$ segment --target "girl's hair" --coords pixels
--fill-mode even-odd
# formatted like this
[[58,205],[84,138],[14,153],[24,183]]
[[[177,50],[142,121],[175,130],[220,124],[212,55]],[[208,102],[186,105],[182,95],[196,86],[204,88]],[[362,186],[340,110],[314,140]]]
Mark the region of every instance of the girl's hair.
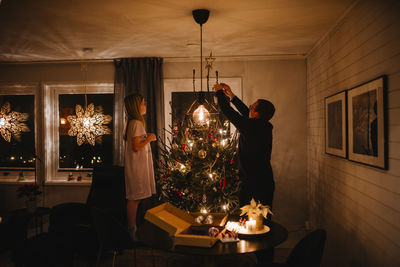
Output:
[[142,96],[138,94],[130,94],[124,98],[125,109],[126,117],[127,115],[127,120],[125,123],[124,131],[123,132],[123,137],[126,141],[127,137],[128,128],[130,120],[134,120],[132,119],[138,120],[142,122],[144,127],[145,127],[145,121],[140,111],[140,106],[143,100]]

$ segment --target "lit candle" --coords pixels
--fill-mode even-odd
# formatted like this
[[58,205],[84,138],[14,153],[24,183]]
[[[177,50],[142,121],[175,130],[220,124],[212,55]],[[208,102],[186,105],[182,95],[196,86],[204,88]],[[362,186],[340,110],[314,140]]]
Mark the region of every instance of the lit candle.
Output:
[[250,220],[248,221],[246,221],[246,228],[249,233],[254,232],[256,229],[256,221],[250,218]]

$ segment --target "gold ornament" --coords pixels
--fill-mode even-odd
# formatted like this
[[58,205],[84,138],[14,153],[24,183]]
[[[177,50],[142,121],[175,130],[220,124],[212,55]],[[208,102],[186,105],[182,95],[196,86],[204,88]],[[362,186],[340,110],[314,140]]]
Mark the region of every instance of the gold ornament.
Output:
[[201,149],[202,150],[199,150],[198,154],[199,158],[203,159],[207,156],[207,152],[205,150]]
[[86,140],[90,145],[94,146],[96,141],[101,143],[101,135],[111,134],[111,130],[103,124],[107,124],[111,122],[112,118],[110,115],[104,115],[100,106],[95,108],[93,102],[87,106],[86,111],[80,105],[76,105],[75,111],[77,116],[74,115],[68,116],[67,119],[71,126],[68,132],[68,136],[77,136],[77,143],[80,147]]
[[13,137],[20,142],[21,132],[29,132],[30,130],[24,122],[28,120],[29,115],[27,113],[23,113],[11,111],[10,104],[9,102],[5,102],[0,111],[0,132],[3,138],[8,142],[10,142],[12,137]]

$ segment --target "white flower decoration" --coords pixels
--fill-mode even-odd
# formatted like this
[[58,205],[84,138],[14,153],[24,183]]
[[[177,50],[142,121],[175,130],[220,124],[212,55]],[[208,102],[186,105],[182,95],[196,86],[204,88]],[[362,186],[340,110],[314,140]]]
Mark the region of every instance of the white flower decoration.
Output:
[[247,215],[250,217],[255,217],[261,215],[265,218],[267,218],[268,213],[269,213],[273,214],[270,208],[271,207],[267,205],[263,205],[259,202],[260,201],[256,202],[253,197],[250,202],[250,205],[246,205],[241,208],[242,212],[240,215],[241,216],[246,214]]

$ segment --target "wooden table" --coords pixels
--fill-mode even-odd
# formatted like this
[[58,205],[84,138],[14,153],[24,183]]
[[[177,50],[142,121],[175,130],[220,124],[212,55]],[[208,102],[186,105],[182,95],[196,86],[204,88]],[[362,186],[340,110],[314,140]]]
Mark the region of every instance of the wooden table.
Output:
[[250,253],[262,250],[272,249],[286,240],[288,236],[288,232],[286,228],[275,222],[269,222],[270,231],[268,233],[261,235],[252,237],[248,239],[243,239],[238,242],[232,243],[223,243],[219,241],[211,248],[196,247],[190,246],[174,245],[173,238],[168,235],[168,233],[149,222],[145,221],[143,225],[139,228],[137,233],[139,240],[150,247],[176,253],[192,255],[200,255],[203,259],[203,266],[215,266],[216,258],[220,256]]

